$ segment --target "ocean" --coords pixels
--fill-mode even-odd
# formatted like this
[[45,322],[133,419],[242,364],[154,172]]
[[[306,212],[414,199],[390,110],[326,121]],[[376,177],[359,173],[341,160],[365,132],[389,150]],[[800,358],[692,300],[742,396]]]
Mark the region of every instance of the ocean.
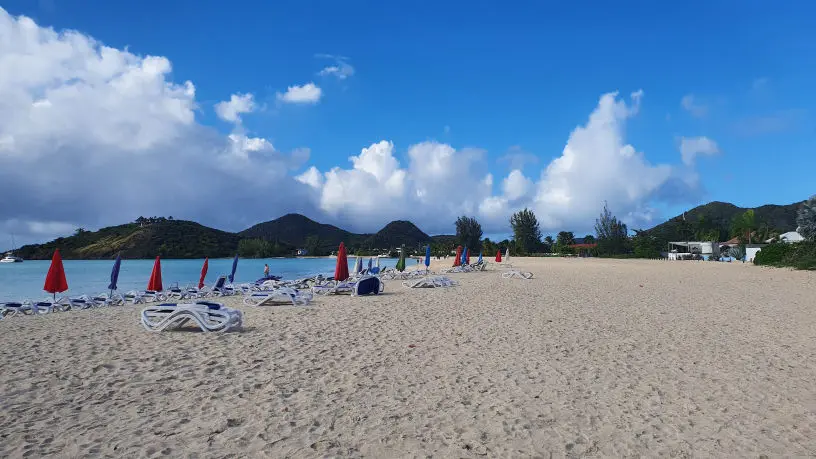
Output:
[[[292,258],[288,259],[239,259],[235,279],[236,283],[253,282],[263,276],[264,263],[270,266],[270,274],[280,276],[284,279],[295,279],[318,274],[333,275],[337,259],[325,258]],[[21,263],[0,263],[0,302],[28,299],[37,300],[51,295],[41,290],[51,261],[28,260]],[[69,290],[61,295],[66,296],[91,295],[107,291],[113,260],[64,260],[64,264]],[[165,288],[176,283],[181,287],[191,284],[197,284],[204,259],[183,260],[175,259],[161,259],[163,284]],[[122,293],[132,290],[145,290],[155,260],[133,260],[123,259],[118,284],[118,291]],[[204,283],[211,286],[219,275],[229,275],[233,259],[225,259],[210,259],[208,273]],[[380,267],[394,267],[396,259],[381,258]],[[350,271],[356,259],[352,255],[349,259]],[[366,266],[368,259],[362,260]]]

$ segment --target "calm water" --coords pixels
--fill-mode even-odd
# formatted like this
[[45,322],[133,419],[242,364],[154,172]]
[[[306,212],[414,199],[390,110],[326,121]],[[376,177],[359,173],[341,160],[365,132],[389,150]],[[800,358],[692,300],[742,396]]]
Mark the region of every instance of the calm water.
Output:
[[[280,276],[285,279],[294,279],[318,274],[333,275],[336,259],[316,258],[312,259],[240,259],[238,265],[235,279],[235,283],[252,282],[263,276],[263,268],[265,263],[269,265],[271,274]],[[50,295],[41,290],[51,261],[26,261],[22,263],[0,263],[0,301],[28,299],[40,299]],[[110,281],[110,272],[114,261],[104,260],[75,261],[65,260],[64,265],[69,288],[63,295],[70,296],[85,294],[94,294],[106,291]],[[181,286],[189,284],[197,284],[204,259],[196,260],[161,260],[163,284],[165,288],[176,282]],[[118,286],[120,292],[145,289],[152,270],[154,260],[122,260]],[[210,259],[206,284],[211,285],[219,275],[228,275],[231,269],[232,259]],[[398,260],[384,258],[380,260],[380,267],[393,267]],[[354,257],[349,257],[350,270],[355,262]],[[366,257],[363,265],[367,265]]]

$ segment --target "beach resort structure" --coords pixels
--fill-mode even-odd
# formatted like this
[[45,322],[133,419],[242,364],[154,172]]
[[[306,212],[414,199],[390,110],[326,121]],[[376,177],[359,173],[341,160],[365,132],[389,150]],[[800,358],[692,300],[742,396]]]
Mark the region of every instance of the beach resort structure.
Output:
[[686,241],[684,242],[669,242],[667,259],[672,260],[677,260],[690,259],[697,254],[706,260],[712,257],[718,257],[720,254],[720,246],[717,242],[709,241]]

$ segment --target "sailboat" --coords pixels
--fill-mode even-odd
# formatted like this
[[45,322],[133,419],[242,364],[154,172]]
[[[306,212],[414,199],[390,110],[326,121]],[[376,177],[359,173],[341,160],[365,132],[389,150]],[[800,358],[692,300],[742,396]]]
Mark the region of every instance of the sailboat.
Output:
[[[14,263],[23,262],[23,259],[14,255],[13,250],[8,252],[4,256],[1,260],[0,258],[0,263]],[[12,247],[16,246],[15,245],[14,240],[12,235]]]

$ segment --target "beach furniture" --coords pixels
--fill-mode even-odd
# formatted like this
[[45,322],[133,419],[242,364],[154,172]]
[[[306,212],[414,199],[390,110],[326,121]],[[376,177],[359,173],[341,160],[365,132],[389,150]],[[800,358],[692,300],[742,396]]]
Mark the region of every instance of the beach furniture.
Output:
[[533,274],[530,272],[524,272],[516,270],[512,270],[502,273],[502,278],[508,279],[515,278],[524,279],[528,280],[533,278]]
[[227,283],[227,276],[222,275],[218,277],[216,281],[210,289],[209,288],[208,296],[227,296],[232,295],[236,292],[233,287]]
[[339,281],[329,280],[319,284],[312,285],[312,292],[319,295],[340,294],[350,294],[353,290],[357,280],[351,280]]
[[381,293],[384,289],[384,283],[377,276],[363,276],[356,281],[352,291],[352,296],[375,295]]
[[242,325],[242,315],[241,311],[225,307],[220,303],[200,301],[195,303],[165,303],[148,306],[141,311],[141,321],[144,328],[149,331],[156,332],[176,329],[191,323],[199,327],[203,332],[222,333]]
[[115,294],[111,295],[107,293],[101,293],[92,297],[91,296],[91,300],[97,307],[115,306],[119,306],[124,304],[125,302],[124,298],[119,294]]
[[445,276],[427,276],[419,279],[404,281],[403,286],[410,288],[443,288],[452,287],[458,285],[455,281]]
[[30,301],[23,301],[21,302],[8,302],[0,304],[0,317],[4,318],[19,315],[31,315],[35,314],[37,310],[32,305]]
[[260,292],[253,292],[249,293],[244,297],[243,302],[245,305],[254,306],[288,305],[298,306],[301,305],[308,305],[313,297],[311,293],[299,291],[289,287],[282,287],[272,290]]
[[135,291],[130,291],[124,294],[123,298],[126,303],[137,304],[146,303],[142,293],[142,292]]
[[59,299],[54,299],[49,297],[41,301],[31,302],[31,305],[35,312],[41,314],[66,311],[70,309],[70,304],[67,298],[63,297]]
[[81,296],[69,298],[70,309],[88,309],[98,306],[90,297],[86,295]]
[[[381,279],[375,276],[367,275],[362,276],[341,281],[330,280],[321,284],[317,284],[312,287],[312,292],[319,295],[338,294],[350,294],[354,295],[371,294],[377,294],[383,291],[384,285]],[[363,285],[358,287],[361,281]],[[370,279],[377,279],[375,281]]]

